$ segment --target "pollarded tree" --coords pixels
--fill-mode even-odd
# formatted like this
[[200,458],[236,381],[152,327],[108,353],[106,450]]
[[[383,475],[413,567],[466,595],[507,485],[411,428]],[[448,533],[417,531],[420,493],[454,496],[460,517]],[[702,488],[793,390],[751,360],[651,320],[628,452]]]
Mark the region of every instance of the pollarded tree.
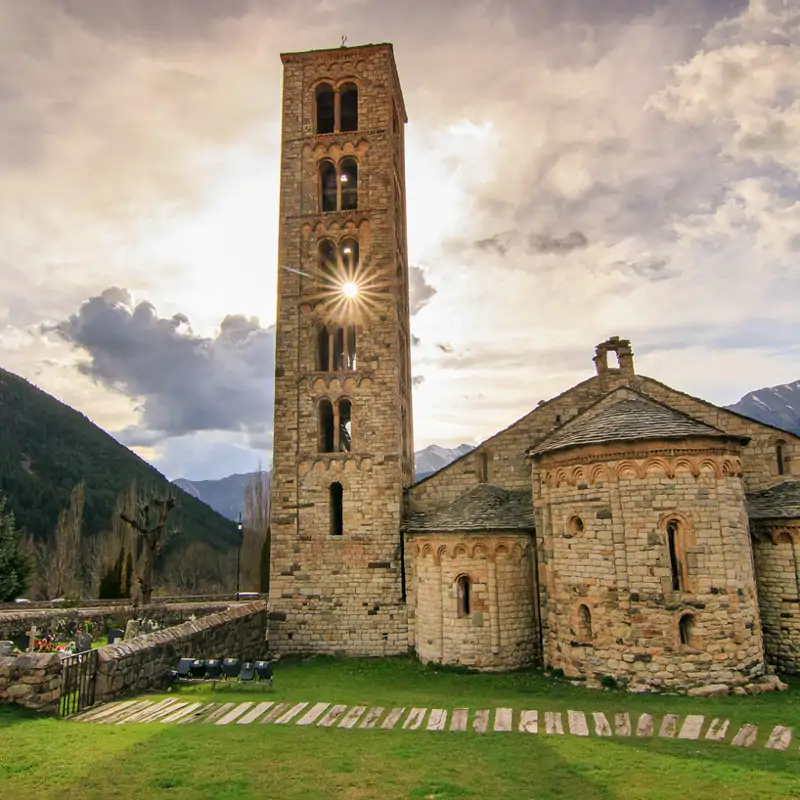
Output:
[[22,553],[16,531],[13,512],[5,510],[6,498],[0,494],[0,602],[8,602],[15,599],[24,592],[31,572],[31,566],[26,556]]

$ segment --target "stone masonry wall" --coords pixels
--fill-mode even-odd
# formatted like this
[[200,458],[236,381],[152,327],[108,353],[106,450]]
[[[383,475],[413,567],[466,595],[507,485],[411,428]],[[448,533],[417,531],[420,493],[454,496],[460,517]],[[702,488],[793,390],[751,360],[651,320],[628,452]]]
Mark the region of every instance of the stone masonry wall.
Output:
[[31,709],[48,712],[55,712],[58,708],[60,696],[61,672],[61,659],[57,653],[43,654],[35,653],[16,657],[0,657],[0,703],[14,703]]
[[[661,443],[633,446],[616,445],[617,455],[584,447],[540,457],[533,473],[546,663],[571,675],[597,680],[608,674],[631,687],[685,688],[712,683],[742,684],[763,673],[765,665],[738,454],[707,453],[699,442]],[[682,591],[673,591],[666,525],[672,519],[678,520],[685,547],[686,580]],[[680,642],[679,619],[690,613],[694,626],[689,644]],[[592,631],[586,631],[580,605],[589,609]]]
[[[408,651],[407,617],[403,593],[400,523],[404,487],[411,482],[411,395],[408,371],[408,276],[403,225],[405,192],[402,157],[402,101],[389,45],[283,55],[284,72],[279,261],[278,294],[279,300],[276,338],[275,433],[271,523],[270,646],[274,652],[387,655]],[[360,252],[358,280],[369,285],[368,302],[342,303],[318,265],[318,244],[325,238],[340,248],[344,236],[357,238]],[[336,87],[353,80],[359,87],[359,131],[314,134],[315,87],[323,80]],[[358,210],[321,212],[319,170],[322,159],[338,164],[347,156],[358,160]],[[356,363],[354,371],[320,371],[316,351],[319,326],[356,326]],[[352,403],[350,453],[320,453],[319,406],[324,399],[336,404],[345,399]],[[330,491],[334,482],[342,485],[343,532],[332,532]]]
[[[415,565],[414,616],[417,654],[422,661],[468,666],[480,669],[511,669],[532,664],[538,649],[538,631],[534,617],[534,592],[532,583],[530,534],[488,533],[483,535],[448,533],[415,534],[410,540]],[[467,575],[471,582],[470,614],[458,614],[457,579]]]
[[138,637],[128,642],[98,648],[98,663],[95,690],[95,701],[102,702],[127,694],[161,687],[165,684],[167,670],[174,669],[180,657],[209,658],[238,658],[244,660],[256,660],[266,655],[267,610],[263,601],[235,607],[160,631]]
[[767,661],[782,673],[800,673],[800,557],[800,520],[775,520],[754,522],[753,546],[759,601]]

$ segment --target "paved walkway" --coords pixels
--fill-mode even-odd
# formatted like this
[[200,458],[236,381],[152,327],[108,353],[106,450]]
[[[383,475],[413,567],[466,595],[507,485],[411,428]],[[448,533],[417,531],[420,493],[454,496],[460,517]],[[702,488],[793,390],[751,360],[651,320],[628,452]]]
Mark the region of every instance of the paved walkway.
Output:
[[[648,738],[653,737],[728,742],[735,747],[752,747],[758,739],[758,726],[744,723],[735,733],[728,719],[691,715],[666,714],[659,719],[645,712],[634,719],[627,712],[608,715],[598,711],[588,715],[580,711],[554,712],[505,708],[472,710],[465,708],[446,709],[369,707],[326,703],[245,702],[207,703],[170,698],[162,701],[130,700],[96,707],[76,717],[74,721],[117,725],[147,723],[236,725],[267,724],[372,729],[392,729],[463,732],[472,731],[477,734],[518,732],[529,734]],[[779,725],[773,728],[764,747],[769,749],[786,751],[792,740],[792,728]]]

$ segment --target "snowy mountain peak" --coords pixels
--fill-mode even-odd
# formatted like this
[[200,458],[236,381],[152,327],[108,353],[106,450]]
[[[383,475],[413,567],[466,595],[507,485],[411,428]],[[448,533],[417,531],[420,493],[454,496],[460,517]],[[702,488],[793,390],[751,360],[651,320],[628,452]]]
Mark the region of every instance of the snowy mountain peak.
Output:
[[736,403],[727,407],[728,409],[781,429],[800,435],[800,380],[772,387],[767,387],[748,393]]

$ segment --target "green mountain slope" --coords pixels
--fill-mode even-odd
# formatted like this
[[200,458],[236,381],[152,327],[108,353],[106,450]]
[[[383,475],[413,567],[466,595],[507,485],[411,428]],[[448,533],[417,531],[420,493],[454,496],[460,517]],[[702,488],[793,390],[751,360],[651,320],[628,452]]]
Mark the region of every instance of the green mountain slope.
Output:
[[[174,489],[165,476],[79,413],[16,375],[0,369],[0,490],[8,496],[8,508],[14,511],[18,527],[26,529],[38,538],[51,536],[55,528],[59,512],[68,505],[70,490],[81,481],[85,482],[84,534],[92,534],[109,529],[116,496],[135,480],[138,488]],[[205,541],[220,550],[235,546],[238,536],[235,525],[186,492],[178,489],[178,505],[173,520],[180,527],[180,542]]]

